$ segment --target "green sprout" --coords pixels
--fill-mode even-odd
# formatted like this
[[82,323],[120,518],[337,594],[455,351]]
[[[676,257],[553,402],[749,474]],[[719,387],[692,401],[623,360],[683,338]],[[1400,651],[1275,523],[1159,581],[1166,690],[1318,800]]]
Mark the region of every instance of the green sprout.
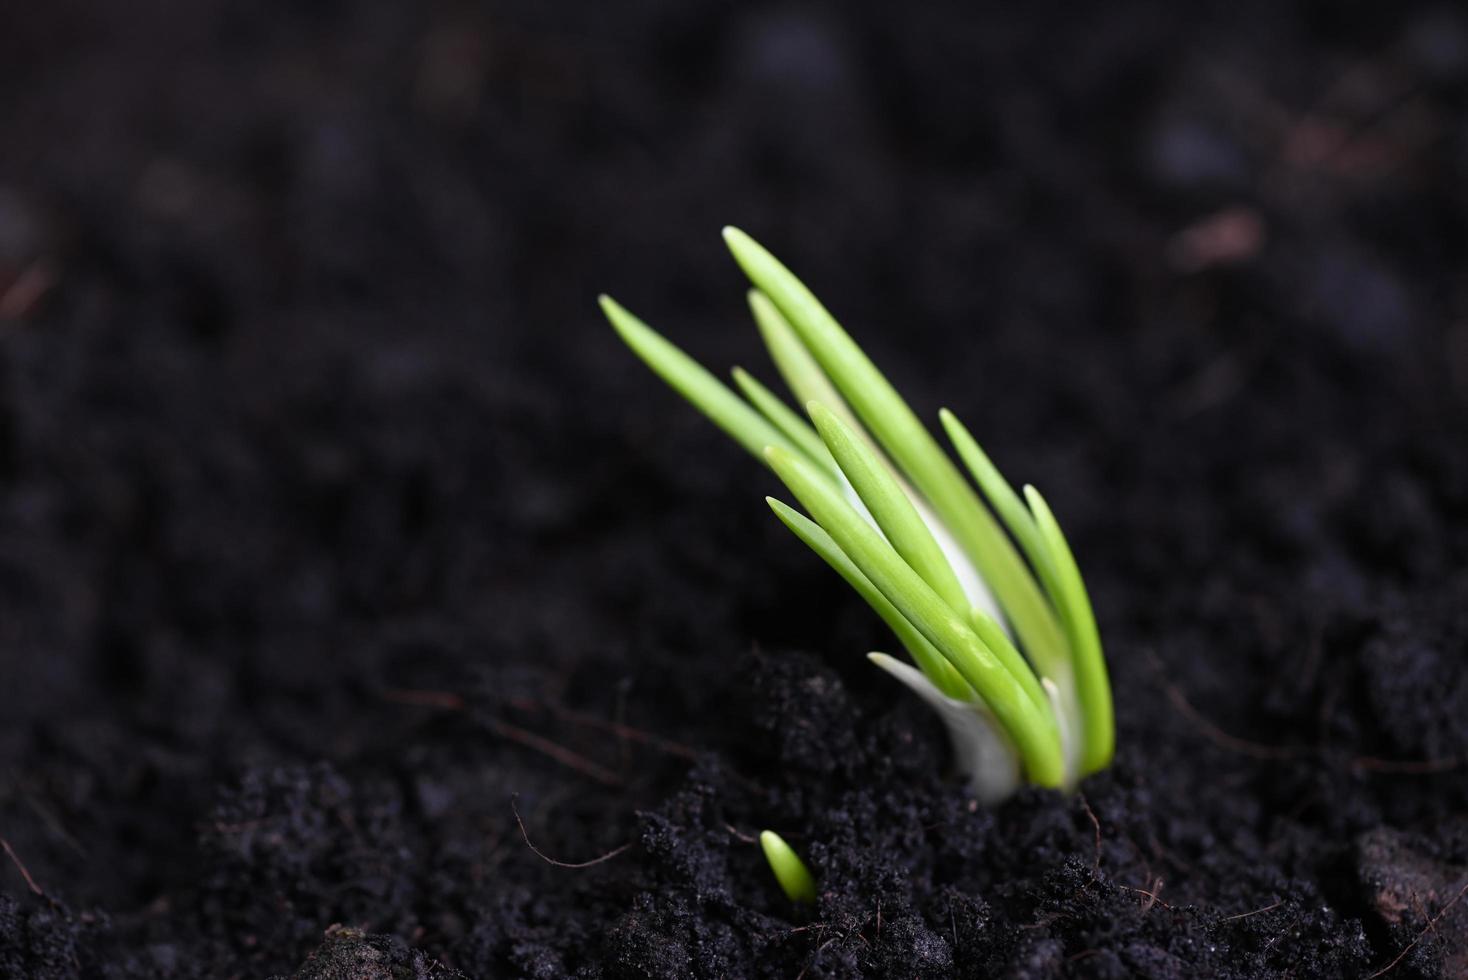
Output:
[[816,901],[817,893],[815,881],[807,866],[788,844],[774,831],[766,830],[760,833],[759,839],[762,850],[780,887],[792,902],[808,904]]
[[732,372],[741,396],[606,295],[599,302],[620,337],[654,372],[775,473],[807,513],[767,497],[777,517],[866,601],[906,648],[913,666],[878,652],[868,658],[923,699],[942,719],[953,743],[956,765],[981,800],[997,803],[1025,782],[1066,789],[1109,764],[1114,752],[1114,722],[1110,686],[1094,614],[1073,553],[1046,502],[1032,486],[1017,494],[953,413],[941,410],[942,427],[974,480],[971,484],[885,377],[802,282],[756,241],[731,226],[723,237],[752,284],[749,306],[777,370],[806,413],[804,418],[744,369]]

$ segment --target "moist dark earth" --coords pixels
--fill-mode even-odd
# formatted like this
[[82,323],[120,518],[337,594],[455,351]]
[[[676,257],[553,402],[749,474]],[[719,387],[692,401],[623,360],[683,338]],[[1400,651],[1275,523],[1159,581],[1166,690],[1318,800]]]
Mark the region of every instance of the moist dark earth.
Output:
[[[1468,973],[1468,21],[1453,5],[1232,4],[1227,18],[1171,5],[785,5],[541,3],[51,3],[11,9],[0,45],[0,976],[223,978],[1450,977]],[[1035,790],[985,811],[952,780],[939,724],[861,655],[895,646],[872,615],[767,512],[775,481],[644,371],[599,318],[594,295],[605,289],[716,368],[741,363],[773,382],[717,229],[746,228],[806,277],[927,419],[952,406],[1013,480],[1042,487],[1068,531],[1097,608],[1116,687],[1117,763],[1069,796]],[[751,839],[775,828],[810,862],[822,894],[813,908],[783,898]]]

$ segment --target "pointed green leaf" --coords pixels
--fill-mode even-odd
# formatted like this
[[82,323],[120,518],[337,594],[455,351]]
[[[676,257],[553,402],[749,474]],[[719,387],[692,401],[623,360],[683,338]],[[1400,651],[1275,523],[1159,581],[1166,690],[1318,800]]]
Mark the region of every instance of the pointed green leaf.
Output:
[[1064,598],[1065,622],[1070,635],[1077,695],[1080,701],[1083,726],[1081,776],[1103,769],[1113,759],[1115,739],[1113,705],[1109,679],[1094,613],[1080,572],[1067,541],[1047,503],[1034,487],[1025,485],[1024,493],[1055,568],[1057,583]]
[[[1047,547],[1030,511],[973,438],[969,431],[955,415],[946,408],[940,410],[941,421],[958,454],[974,477],[985,497],[1020,547],[1041,582],[1055,609],[1063,614],[1060,591]],[[1040,673],[1053,677],[1061,676],[1061,662],[1070,662],[1070,652],[1068,646],[1033,649],[1029,651]]]
[[703,367],[608,296],[604,295],[599,298],[601,308],[623,340],[653,371],[747,450],[763,461],[763,448],[772,445],[796,449],[789,439]]
[[973,475],[989,504],[999,515],[1006,527],[1019,543],[1026,556],[1037,569],[1049,570],[1049,560],[1030,511],[962,423],[950,410],[942,408],[939,414],[943,425],[961,459]]

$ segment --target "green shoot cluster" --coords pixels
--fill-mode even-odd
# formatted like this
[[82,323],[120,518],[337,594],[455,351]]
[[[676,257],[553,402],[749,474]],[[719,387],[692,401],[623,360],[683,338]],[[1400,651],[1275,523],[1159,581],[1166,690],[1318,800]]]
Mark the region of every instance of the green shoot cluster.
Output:
[[736,367],[732,376],[741,396],[609,297],[601,297],[601,307],[623,340],[653,371],[774,472],[806,512],[767,497],[779,520],[848,582],[895,634],[917,669],[880,653],[870,659],[921,696],[943,718],[954,743],[956,761],[982,799],[1000,800],[1023,782],[1064,789],[1109,764],[1115,746],[1110,686],[1093,611],[1076,562],[1050,508],[1033,486],[1016,493],[952,412],[939,413],[943,427],[983,498],[878,369],[805,285],[764,248],[738,229],[725,228],[723,238],[753,285],[748,295],[751,312],[779,373],[806,413],[803,417],[747,372]]

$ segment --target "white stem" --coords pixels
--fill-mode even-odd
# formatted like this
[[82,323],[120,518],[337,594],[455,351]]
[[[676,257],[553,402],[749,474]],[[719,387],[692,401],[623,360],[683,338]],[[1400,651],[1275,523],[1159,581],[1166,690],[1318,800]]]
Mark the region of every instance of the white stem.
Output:
[[1067,792],[1075,787],[1079,780],[1081,749],[1080,738],[1082,734],[1079,703],[1073,677],[1068,676],[1060,683],[1048,677],[1041,677],[1041,684],[1049,698],[1059,731],[1064,769],[1064,788]]
[[868,659],[910,689],[935,711],[944,724],[952,744],[956,768],[966,779],[979,802],[989,806],[1000,802],[1013,794],[1021,784],[1021,768],[1018,754],[994,717],[981,702],[956,700],[944,694],[919,669],[881,653],[869,653]]

